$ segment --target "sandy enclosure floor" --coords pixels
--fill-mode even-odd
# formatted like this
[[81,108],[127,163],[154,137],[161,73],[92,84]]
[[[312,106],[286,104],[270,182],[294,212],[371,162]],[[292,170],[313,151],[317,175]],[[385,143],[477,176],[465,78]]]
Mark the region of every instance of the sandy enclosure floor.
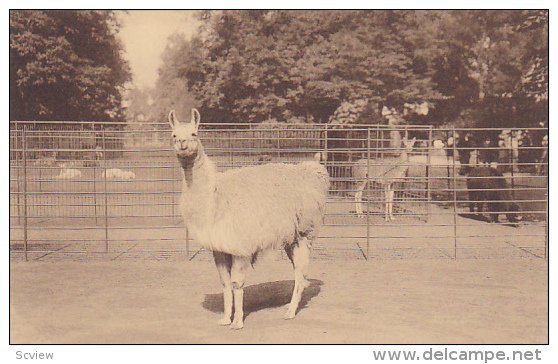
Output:
[[248,275],[245,293],[246,328],[237,332],[216,324],[223,306],[221,289],[216,271],[209,259],[189,261],[65,261],[11,262],[10,343],[324,343],[547,343],[548,331],[547,261],[538,258],[459,260],[313,260],[310,271],[311,286],[304,291],[303,306],[294,320],[286,321],[281,319],[292,292],[293,283],[291,264],[273,252],[260,261]]

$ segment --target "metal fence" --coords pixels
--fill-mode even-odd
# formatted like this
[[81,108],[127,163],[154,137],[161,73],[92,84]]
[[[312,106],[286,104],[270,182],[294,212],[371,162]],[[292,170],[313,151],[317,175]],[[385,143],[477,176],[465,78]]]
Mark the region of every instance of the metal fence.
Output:
[[[548,257],[548,129],[444,129],[422,126],[289,124],[265,124],[204,124],[200,137],[207,153],[220,170],[264,163],[292,163],[312,159],[315,152],[322,152],[327,158],[326,165],[332,181],[323,225],[313,253],[325,259],[343,256],[356,259],[443,258]],[[105,259],[122,259],[139,257],[195,259],[208,255],[189,238],[178,209],[182,174],[170,144],[170,133],[167,123],[134,124],[91,122],[10,122],[10,251],[13,258],[41,260],[72,256]]]

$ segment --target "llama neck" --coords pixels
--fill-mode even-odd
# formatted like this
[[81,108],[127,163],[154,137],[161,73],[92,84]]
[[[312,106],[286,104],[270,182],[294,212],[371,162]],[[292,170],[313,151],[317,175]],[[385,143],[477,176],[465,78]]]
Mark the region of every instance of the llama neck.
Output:
[[211,191],[214,187],[215,168],[213,164],[206,155],[202,149],[194,160],[179,160],[181,164],[184,175],[184,182],[187,189],[197,189],[201,190],[205,189]]
[[216,167],[201,149],[193,163],[183,163],[186,161],[181,160],[184,175],[181,202],[182,213],[185,219],[187,226],[195,231],[207,228],[208,224],[212,224],[212,219],[214,215],[216,190]]
[[217,176],[215,166],[201,149],[194,161],[190,161],[180,160],[184,176],[182,186],[182,192],[180,206],[184,221],[188,229],[197,240],[201,237],[197,234],[201,231],[206,231],[213,223],[215,209]]
[[404,162],[407,162],[408,160],[408,154],[406,150],[402,150],[400,156],[400,160]]

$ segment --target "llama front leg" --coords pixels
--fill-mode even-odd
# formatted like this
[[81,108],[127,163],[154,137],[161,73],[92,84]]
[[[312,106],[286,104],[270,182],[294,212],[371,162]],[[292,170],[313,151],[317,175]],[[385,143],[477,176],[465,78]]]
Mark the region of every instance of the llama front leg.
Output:
[[385,204],[384,209],[384,215],[385,221],[389,221],[390,219],[390,205],[389,201],[390,197],[390,188],[391,188],[390,184],[386,184],[383,189],[384,193]]
[[243,289],[245,282],[246,272],[250,264],[250,258],[248,257],[233,256],[232,259],[231,278],[234,300],[234,309],[235,309],[233,321],[231,324],[231,329],[242,329],[244,316],[243,305]]
[[303,290],[310,284],[306,279],[309,264],[310,256],[311,241],[306,238],[301,238],[298,242],[287,248],[287,253],[293,264],[295,276],[295,283],[292,298],[284,317],[286,319],[291,319],[295,317],[301,298]]
[[367,184],[367,181],[364,181],[357,186],[357,191],[355,194],[355,209],[358,217],[363,217],[362,198],[363,192]]
[[387,193],[388,195],[387,199],[388,201],[388,212],[389,218],[390,220],[394,220],[393,212],[394,194],[394,190],[392,185],[390,185]]
[[224,310],[222,318],[218,322],[219,325],[229,325],[231,321],[233,302],[233,293],[232,289],[231,278],[232,256],[229,254],[214,251],[213,253],[216,266],[219,273],[220,278],[223,288],[224,306]]

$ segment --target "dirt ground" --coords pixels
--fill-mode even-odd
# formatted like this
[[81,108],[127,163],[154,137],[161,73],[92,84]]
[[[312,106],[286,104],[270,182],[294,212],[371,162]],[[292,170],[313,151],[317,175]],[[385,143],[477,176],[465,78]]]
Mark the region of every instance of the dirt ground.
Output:
[[282,317],[293,286],[291,265],[276,253],[268,253],[248,276],[245,294],[246,325],[243,330],[234,331],[216,324],[222,310],[222,295],[217,273],[208,256],[193,260],[111,260],[11,262],[10,339],[12,344],[25,343],[318,343],[521,343],[547,344],[548,330],[547,261],[539,258],[487,259],[427,259],[379,260],[314,259],[310,270],[311,286],[304,291],[303,306],[294,320],[286,321]]

